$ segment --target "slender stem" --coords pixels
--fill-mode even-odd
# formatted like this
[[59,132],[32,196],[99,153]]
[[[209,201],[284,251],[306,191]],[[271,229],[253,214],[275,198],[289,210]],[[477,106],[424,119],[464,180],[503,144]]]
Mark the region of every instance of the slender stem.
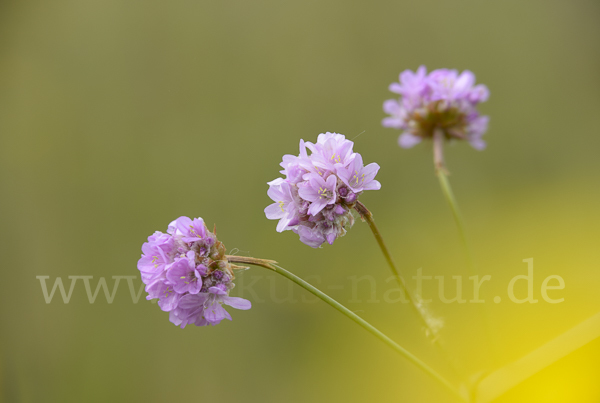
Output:
[[261,259],[228,255],[227,258],[231,263],[245,263],[260,266],[271,270],[283,276],[297,284],[322,300],[349,318],[386,344],[426,373],[442,385],[463,402],[467,402],[466,398],[461,394],[455,386],[421,360],[363,319],[338,302],[307,282],[298,277],[292,273],[277,265],[274,261]]
[[467,239],[464,224],[456,201],[447,177],[448,174],[445,169],[436,169],[436,174],[439,180],[445,198],[451,209],[458,231],[466,262],[467,262],[468,268],[471,275],[476,275],[478,274],[473,262],[471,251]]
[[446,171],[445,169],[443,155],[443,149],[444,133],[439,129],[434,132],[433,141],[433,148],[434,164],[436,172],[441,171]]
[[407,295],[413,308],[417,312],[418,316],[426,328],[430,337],[435,337],[436,333],[431,327],[430,325],[419,308],[420,304],[417,299],[409,290],[404,279],[397,268],[389,251],[374,221],[372,213],[366,208],[366,206],[359,201],[357,201],[354,207],[355,209],[367,223],[372,231],[377,242],[394,276],[406,295]]
[[[434,133],[433,141],[434,159],[434,163],[435,171],[445,198],[452,212],[453,217],[456,224],[463,251],[464,256],[469,272],[471,276],[478,276],[479,274],[475,266],[468,240],[466,234],[464,223],[457,203],[448,179],[449,173],[445,167],[443,159],[443,151],[444,133],[438,128]],[[488,341],[493,347],[494,354],[493,355],[495,361],[498,361],[496,342],[491,331],[491,325],[489,315],[485,307],[479,306],[480,313],[484,320],[484,327]]]
[[448,180],[448,172],[445,167],[443,157],[443,150],[444,134],[442,130],[438,129],[434,132],[433,143],[434,164],[436,175],[438,178],[444,196],[451,209],[459,234],[466,262],[467,262],[469,272],[473,275],[477,275],[473,261],[472,256],[466,235],[465,229],[460,211]]
[[414,296],[408,288],[404,279],[397,268],[385,243],[374,221],[372,213],[358,200],[354,207],[362,217],[368,224],[373,233],[376,240],[381,249],[384,256],[396,280],[410,300],[411,306],[424,326],[426,331],[426,336],[430,338],[451,367],[455,374],[462,378],[464,377],[464,370],[461,365],[457,363],[455,358],[450,354],[444,346],[441,339],[438,334],[438,330],[433,329],[426,317],[427,314],[423,305],[418,299],[421,296]]

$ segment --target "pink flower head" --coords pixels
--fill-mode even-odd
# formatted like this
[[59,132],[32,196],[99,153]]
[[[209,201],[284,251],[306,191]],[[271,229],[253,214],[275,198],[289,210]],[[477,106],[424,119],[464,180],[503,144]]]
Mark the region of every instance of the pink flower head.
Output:
[[374,178],[379,169],[379,165],[373,163],[364,167],[360,154],[353,152],[354,143],[341,134],[327,132],[319,135],[316,143],[300,141],[300,152],[299,156],[285,155],[281,164],[285,178],[278,178],[268,183],[269,189],[267,193],[274,203],[265,208],[266,218],[279,220],[276,231],[290,230],[299,235],[301,242],[315,248],[319,247],[325,242],[331,244],[339,237],[344,235],[354,222],[352,209],[359,195],[365,190],[377,190],[382,186]]
[[138,268],[142,275],[142,280],[146,285],[147,299],[157,299],[161,309],[170,313],[170,321],[182,328],[189,324],[201,326],[218,324],[223,318],[232,319],[221,304],[228,305],[238,309],[250,309],[252,303],[243,299],[229,296],[229,292],[234,286],[233,266],[228,262],[223,244],[217,240],[215,235],[207,229],[202,218],[191,219],[187,217],[181,217],[169,224],[167,234],[157,232],[148,238],[148,242],[142,246],[143,255],[138,262]]
[[480,116],[476,108],[479,103],[488,100],[489,92],[486,86],[481,84],[475,86],[475,77],[473,73],[467,70],[459,73],[455,70],[441,69],[435,70],[427,74],[426,67],[422,66],[415,72],[408,70],[401,73],[399,83],[390,84],[389,90],[400,95],[400,99],[385,100],[383,108],[390,116],[382,120],[382,126],[399,129],[403,131],[398,140],[400,147],[409,148],[419,143],[426,138],[432,138],[436,130],[440,130],[447,140],[459,139],[468,141],[473,147],[479,150],[485,148],[485,143],[481,138],[486,131],[489,118],[485,116]]

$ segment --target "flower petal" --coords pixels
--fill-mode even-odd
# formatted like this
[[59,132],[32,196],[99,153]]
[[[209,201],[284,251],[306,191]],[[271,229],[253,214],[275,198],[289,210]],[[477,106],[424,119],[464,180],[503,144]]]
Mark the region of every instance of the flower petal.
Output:
[[406,132],[401,135],[400,136],[398,140],[399,145],[403,148],[410,148],[414,146],[422,141],[422,138],[414,135],[412,133]]
[[229,297],[223,297],[222,299],[223,303],[224,303],[234,308],[242,310],[246,310],[250,309],[252,305],[250,301],[242,298],[236,297],[231,297],[227,296]]

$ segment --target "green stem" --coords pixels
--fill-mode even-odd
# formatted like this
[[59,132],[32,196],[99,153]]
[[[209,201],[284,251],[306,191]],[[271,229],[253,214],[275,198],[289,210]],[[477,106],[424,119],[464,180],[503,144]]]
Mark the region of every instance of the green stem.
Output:
[[260,266],[271,270],[283,276],[292,281],[322,300],[355,322],[422,370],[462,401],[467,402],[464,396],[459,392],[457,388],[428,365],[373,326],[341,304],[321,291],[292,273],[277,265],[275,261],[246,257],[227,255],[228,260],[233,263],[245,263]]
[[[443,150],[444,134],[442,130],[438,129],[434,132],[433,143],[434,166],[443,194],[452,212],[453,217],[457,227],[463,251],[465,261],[466,261],[470,275],[476,276],[479,281],[479,273],[475,266],[470,247],[467,238],[465,228],[461,214],[448,179],[449,174],[445,166],[443,158]],[[489,344],[493,346],[493,359],[498,362],[496,342],[492,334],[490,320],[486,307],[479,305],[480,314],[483,318],[484,326],[487,338]]]
[[419,318],[427,330],[429,336],[435,338],[437,332],[432,329],[419,307],[420,305],[416,298],[409,290],[404,279],[400,273],[374,221],[372,213],[366,208],[366,206],[359,201],[357,201],[354,206],[355,209],[366,222],[369,226],[396,280],[404,292],[408,297],[412,306],[418,315]]
[[466,262],[467,262],[468,268],[472,276],[478,275],[474,265],[470,248],[467,239],[465,229],[461,215],[456,201],[447,177],[448,173],[443,169],[436,169],[436,174],[440,183],[441,188],[446,200],[450,207],[457,227]]
[[443,152],[444,132],[440,129],[436,129],[433,136],[433,150],[435,171],[445,198],[451,209],[459,234],[460,239],[468,269],[471,275],[477,275],[473,261],[469,245],[467,239],[463,222],[458,206],[447,177],[448,173],[444,165]]
[[367,223],[372,231],[375,238],[396,280],[404,292],[408,297],[412,308],[413,308],[426,331],[426,336],[431,338],[432,341],[446,360],[454,372],[462,379],[464,375],[464,371],[443,345],[442,341],[439,336],[437,331],[431,327],[425,316],[424,309],[418,299],[412,293],[408,288],[404,279],[400,273],[374,221],[373,215],[362,202],[357,201],[354,206],[355,209]]

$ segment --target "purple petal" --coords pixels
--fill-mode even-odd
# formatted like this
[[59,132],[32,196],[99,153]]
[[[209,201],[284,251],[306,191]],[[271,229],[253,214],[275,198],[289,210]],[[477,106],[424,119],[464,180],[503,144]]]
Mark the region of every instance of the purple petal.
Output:
[[401,118],[393,117],[389,117],[382,119],[381,125],[384,127],[399,129],[403,127],[403,122]]
[[178,305],[178,308],[185,309],[195,309],[203,305],[207,298],[207,296],[204,292],[200,294],[187,294],[180,298]]
[[379,181],[375,180],[371,180],[370,182],[365,185],[363,189],[366,190],[377,190],[381,189],[381,185]]
[[329,203],[326,199],[319,199],[317,198],[316,200],[312,202],[308,210],[308,214],[315,216]]
[[215,302],[206,308],[204,312],[204,316],[206,320],[212,323],[218,323],[229,315],[224,308],[219,303]]
[[215,286],[208,288],[209,293],[219,295],[227,295],[227,292],[220,288],[216,286]]
[[401,84],[399,83],[393,83],[389,85],[389,91],[399,94],[401,94],[403,89]]
[[331,245],[332,245],[336,238],[336,233],[334,232],[330,232],[332,233],[327,234],[326,238],[328,243]]
[[394,99],[390,99],[385,101],[384,100],[383,107],[384,112],[390,114],[394,115],[398,113],[401,107],[398,101]]
[[410,148],[414,146],[422,141],[421,137],[419,137],[407,132],[406,132],[399,136],[398,142],[399,144],[402,148]]
[[222,299],[223,303],[224,303],[234,308],[242,310],[247,310],[251,308],[251,302],[248,300],[242,298],[236,297],[223,297]]
[[265,208],[264,210],[265,214],[268,219],[278,219],[282,218],[285,214],[285,212],[282,208],[279,203],[273,203]]
[[480,151],[486,148],[486,144],[487,145],[485,141],[479,138],[477,139],[475,139],[469,140],[470,145],[475,149]]

